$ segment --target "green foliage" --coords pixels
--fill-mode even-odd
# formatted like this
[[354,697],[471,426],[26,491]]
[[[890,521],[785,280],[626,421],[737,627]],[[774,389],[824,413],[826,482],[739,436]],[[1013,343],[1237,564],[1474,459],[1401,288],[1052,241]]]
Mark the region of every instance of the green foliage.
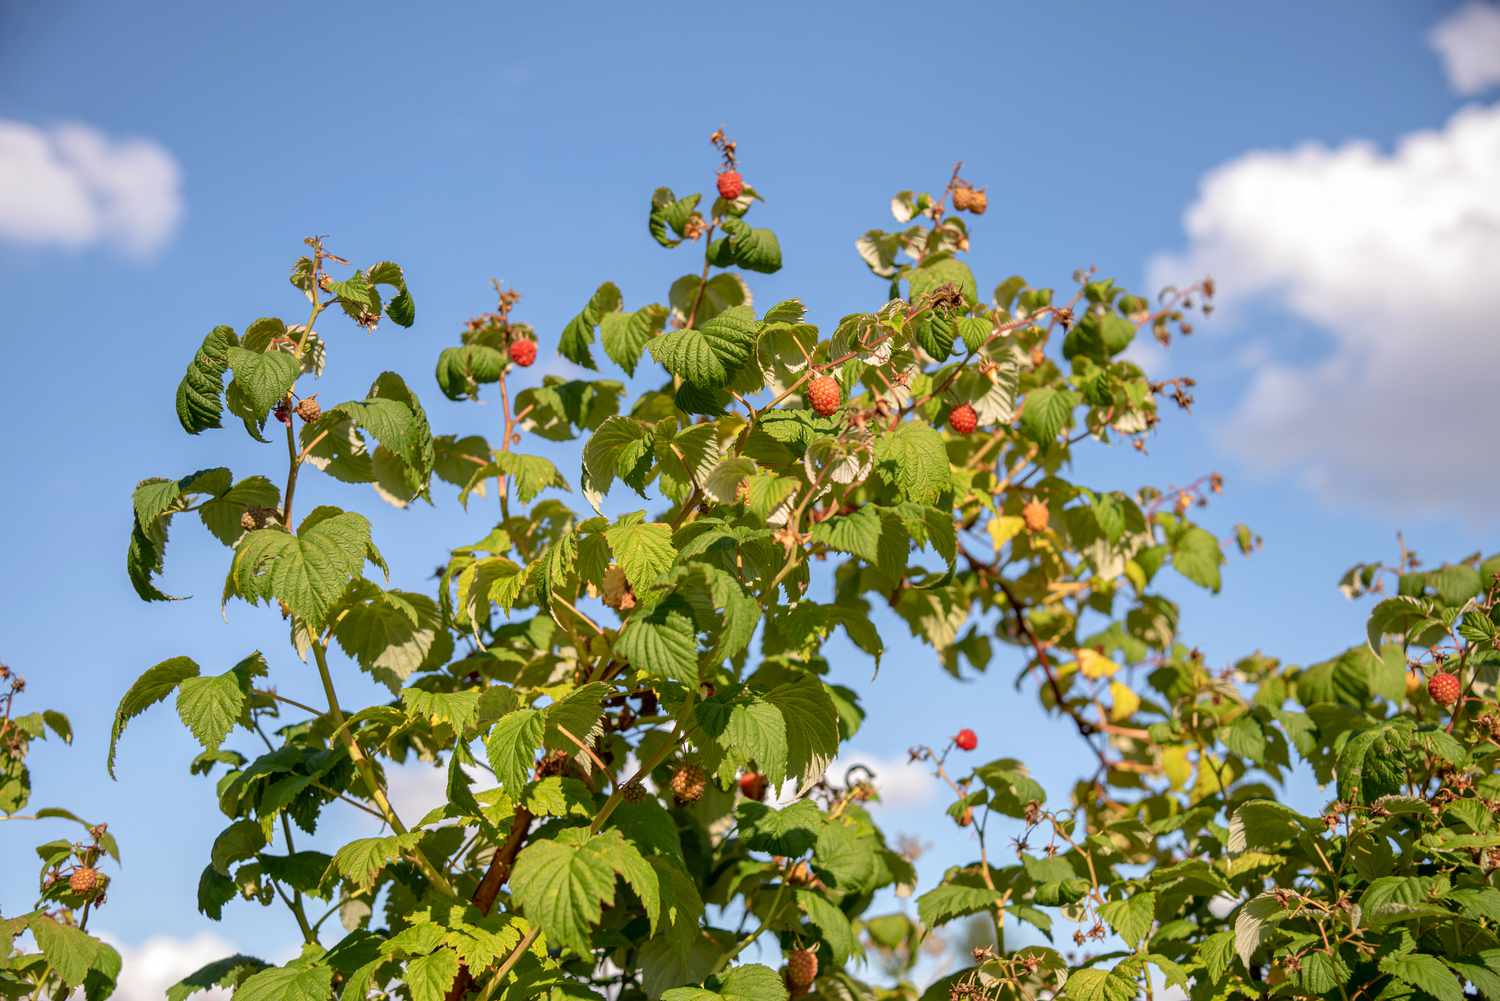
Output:
[[[238,999],[620,998],[624,1001],[787,1001],[789,972],[745,961],[759,945],[819,958],[813,996],[895,1001],[1058,997],[1123,1001],[1162,983],[1210,997],[1461,997],[1467,987],[1495,996],[1499,917],[1495,681],[1499,560],[1352,569],[1342,586],[1353,595],[1397,583],[1372,612],[1367,642],[1304,669],[1257,654],[1217,668],[1180,640],[1175,588],[1221,589],[1225,545],[1197,513],[1221,487],[1215,475],[1181,488],[1101,489],[1086,482],[1089,449],[1125,441],[1143,449],[1167,399],[1187,410],[1186,379],[1154,382],[1123,354],[1142,329],[1164,341],[1212,291],[1208,281],[1149,301],[1087,271],[1068,292],[1005,277],[986,301],[965,258],[977,193],[955,176],[946,191],[893,198],[897,231],[868,230],[856,250],[882,284],[870,305],[822,332],[796,298],[758,311],[746,277],[782,267],[778,237],[747,220],[761,196],[749,187],[734,202],[655,190],[646,229],[664,249],[702,243],[702,259],[649,303],[627,311],[621,288],[605,280],[556,338],[558,357],[596,370],[595,343],[624,379],[545,376],[517,393],[509,347],[536,331],[513,318],[514,290],[438,352],[434,380],[447,401],[499,396],[499,441],[434,433],[416,393],[395,373],[380,373],[363,398],[319,409],[306,391],[331,351],[314,322],[335,306],[362,327],[415,318],[401,268],[388,262],[350,272],[315,239],[290,276],[312,311],[306,323],[213,328],[178,389],[177,415],[189,434],[217,428],[226,405],[256,440],[283,423],[288,465],[236,481],[224,467],[141,483],[134,495],[128,573],[142,599],[157,601],[171,517],[192,510],[232,552],[222,598],[277,605],[327,698],[315,707],[282,699],[260,654],[211,676],[185,655],[158,664],[127,690],[113,721],[108,767],[126,724],[172,694],[229,824],[202,852],[199,910],[217,920],[228,905],[286,906],[306,942],[301,956],[279,967],[239,955],[208,965],[170,990],[172,1001],[221,985]],[[873,610],[887,607],[954,677],[1005,669],[1079,740],[1080,781],[1053,803],[1021,760],[993,759],[917,734],[912,755],[954,794],[943,819],[974,835],[975,855],[919,889],[910,853],[892,845],[863,804],[880,795],[883,777],[828,769],[863,721],[859,692],[831,683],[823,648],[839,632],[878,667],[885,647]],[[448,552],[432,594],[386,588],[363,574],[366,561],[385,571],[366,515],[325,505],[294,523],[297,478],[319,472],[404,507],[445,481],[479,525]],[[445,801],[422,819],[396,815],[382,765],[415,757],[446,768]],[[108,951],[42,924],[37,945],[66,984],[112,978]],[[325,853],[298,850],[294,839],[349,803],[381,817],[387,829]],[[925,941],[960,920],[985,932],[924,995],[911,982]],[[389,689],[389,698],[345,711],[333,647]],[[1316,817],[1279,802],[1281,782],[1306,767],[1338,797]],[[1442,668],[1458,672],[1466,699],[1451,710],[1434,705],[1418,678]],[[842,391],[833,414],[813,411],[807,386],[827,375]],[[9,765],[0,789],[7,810],[25,802],[26,778]],[[344,933],[309,920],[307,900],[329,901]],[[959,404],[973,406],[980,428],[961,435],[947,421]],[[645,510],[619,514],[617,482],[646,500]],[[1015,949],[1017,922],[1048,942]],[[881,911],[888,898],[916,892],[915,907]],[[574,460],[583,503],[569,503]]]
[[0,996],[39,998],[83,997],[90,1000],[110,996],[121,973],[121,957],[115,949],[87,931],[91,913],[105,901],[110,879],[103,868],[107,858],[119,862],[120,850],[105,824],[93,825],[70,811],[59,807],[35,808],[26,813],[32,791],[28,759],[32,743],[51,734],[70,744],[73,731],[66,717],[54,710],[23,714],[17,712],[17,700],[25,688],[24,678],[0,664],[0,821],[9,825],[31,823],[50,828],[61,822],[69,833],[80,833],[80,839],[54,838],[36,846],[41,865],[37,894],[31,910],[7,907],[0,921]]

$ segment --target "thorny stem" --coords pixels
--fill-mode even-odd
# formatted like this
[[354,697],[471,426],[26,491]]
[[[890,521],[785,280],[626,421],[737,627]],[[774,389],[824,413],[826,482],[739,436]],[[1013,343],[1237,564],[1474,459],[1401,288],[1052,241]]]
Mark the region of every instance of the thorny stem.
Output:
[[[306,943],[314,945],[317,941],[316,931],[309,923],[304,907],[301,891],[293,888],[293,895],[289,898],[280,886],[279,881],[273,878],[271,882],[272,887],[293,914]],[[285,811],[279,813],[288,854],[295,855],[296,851],[291,826]],[[265,744],[268,750],[274,752],[274,746],[261,727],[258,720],[252,716],[252,724],[255,731]]]
[[722,955],[714,967],[714,973],[723,970],[731,961],[765,933],[770,923],[777,914],[788,885],[784,877],[774,896],[770,907],[755,929],[742,937],[730,951]]
[[[498,379],[499,391],[501,395],[503,424],[502,430],[503,436],[500,448],[501,453],[510,453],[514,430],[506,378],[506,370],[503,366]],[[508,522],[510,518],[508,502],[508,485],[506,473],[502,470],[496,477],[496,486],[503,519]]]
[[[311,244],[313,248],[312,268],[310,273],[308,294],[312,304],[308,319],[300,335],[293,354],[300,365],[315,322],[324,307],[319,298],[319,277],[324,256],[320,239],[312,239]],[[289,459],[289,466],[282,513],[282,523],[290,532],[293,500],[299,468],[307,453],[317,442],[309,444],[308,449],[299,454],[295,441],[292,418],[290,412],[286,429]],[[285,400],[289,403],[292,395],[290,390]]]
[[694,327],[699,307],[706,289],[710,267],[709,254],[714,232],[719,222],[718,218],[714,218],[710,223],[704,235],[705,244],[703,265],[699,285],[686,320],[686,327],[690,328]]
[[[614,790],[596,815],[588,829],[591,836],[599,832],[622,800],[624,788],[645,778],[672,754],[686,735],[679,724],[674,733],[673,739],[665,742],[660,750],[650,759],[644,762],[627,783],[617,784]],[[540,929],[534,925],[526,936],[520,941],[488,980],[480,996],[480,1001],[492,998],[509,972],[540,935]]]
[[[398,834],[406,834],[410,831],[395,812],[383,787],[377,777],[371,762],[348,727],[346,719],[339,705],[327,660],[326,649],[322,640],[314,637],[311,645],[335,727],[382,816],[388,825]],[[459,895],[445,875],[435,867],[419,846],[412,849],[411,856],[416,865],[438,889],[446,895],[457,899]]]

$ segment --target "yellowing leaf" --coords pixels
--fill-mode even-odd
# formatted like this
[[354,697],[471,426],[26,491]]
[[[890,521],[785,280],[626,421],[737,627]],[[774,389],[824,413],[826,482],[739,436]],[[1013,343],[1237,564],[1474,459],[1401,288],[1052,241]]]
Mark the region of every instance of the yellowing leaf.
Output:
[[996,516],[988,522],[987,529],[996,548],[1001,547],[1021,532],[1024,527],[1024,519],[1018,516]]
[[1112,677],[1119,669],[1119,665],[1115,662],[1097,651],[1090,648],[1081,648],[1076,651],[1079,671],[1087,678],[1094,680],[1107,677]]
[[1193,769],[1188,757],[1187,747],[1182,746],[1172,746],[1162,751],[1162,764],[1166,775],[1174,788],[1182,788],[1191,776]]
[[1123,683],[1113,680],[1110,685],[1111,706],[1110,717],[1112,721],[1119,722],[1127,719],[1135,713],[1140,705],[1140,698],[1133,690]]

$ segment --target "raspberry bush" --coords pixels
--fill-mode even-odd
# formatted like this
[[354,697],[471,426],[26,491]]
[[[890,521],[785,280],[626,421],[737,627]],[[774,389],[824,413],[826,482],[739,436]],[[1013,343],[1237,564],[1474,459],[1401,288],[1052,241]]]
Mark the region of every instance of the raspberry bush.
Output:
[[[70,744],[74,733],[67,717],[54,709],[23,713],[17,703],[25,691],[24,677],[0,664],[0,822],[33,823],[43,828],[80,834],[79,838],[52,838],[35,846],[41,864],[37,896],[27,911],[6,907],[0,918],[0,998],[65,997],[80,988],[88,1000],[110,995],[122,968],[119,952],[87,931],[91,917],[106,901],[109,879],[103,868],[107,860],[119,863],[118,843],[105,824],[92,824],[59,805],[32,808],[32,778],[27,759],[32,742],[54,737]],[[31,857],[6,859],[8,865],[32,866]]]
[[[1065,293],[1007,276],[986,293],[963,258],[987,194],[954,174],[937,194],[902,191],[890,203],[898,228],[865,232],[855,246],[875,278],[870,308],[820,329],[801,301],[757,302],[754,276],[780,270],[783,252],[721,131],[715,201],[661,187],[650,196],[646,229],[663,249],[702,255],[655,303],[603,281],[555,338],[517,320],[514,289],[437,353],[436,387],[449,402],[499,397],[499,440],[438,433],[448,412],[421,381],[375,372],[365,398],[319,407],[308,388],[338,355],[339,313],[364,329],[413,326],[415,303],[398,264],[351,267],[316,238],[290,274],[309,315],[213,328],[189,362],[176,412],[188,434],[219,432],[226,414],[266,448],[264,467],[143,480],[135,492],[127,571],[142,599],[160,601],[169,522],[191,512],[227,548],[223,603],[271,606],[272,633],[290,640],[221,670],[182,654],[147,670],[120,701],[109,756],[131,721],[167,698],[204,750],[192,768],[213,775],[227,827],[203,852],[198,909],[215,919],[229,906],[283,907],[306,943],[291,963],[228,956],[173,988],[173,1001],[218,984],[239,1000],[583,998],[778,1001],[788,998],[1154,998],[1170,986],[1196,997],[1461,998],[1466,985],[1500,997],[1495,682],[1498,560],[1357,567],[1344,580],[1352,595],[1394,582],[1397,594],[1374,605],[1367,640],[1321,664],[1298,668],[1259,654],[1216,666],[1180,641],[1176,587],[1220,588],[1222,542],[1193,517],[1222,486],[1215,475],[1181,488],[1095,489],[1085,479],[1093,449],[1145,446],[1168,407],[1189,408],[1191,379],[1153,381],[1122,355],[1138,335],[1169,342],[1212,297],[1211,281],[1149,299],[1088,271]],[[1053,800],[1017,759],[982,760],[983,735],[1004,719],[999,705],[911,750],[954,795],[946,816],[971,838],[975,856],[926,886],[868,809],[882,777],[827,767],[862,725],[861,693],[830,681],[824,645],[839,634],[877,665],[885,649],[875,610],[933,648],[933,666],[956,676],[1005,670],[1077,740],[1078,783]],[[431,592],[392,588],[357,484],[390,504],[443,503],[455,487],[473,528],[450,548]],[[399,817],[386,791],[385,764],[415,757],[447,767],[447,802],[424,817]],[[924,993],[915,987],[925,942],[956,921],[982,922],[985,938]],[[1320,815],[1303,815],[1277,798],[1291,768],[1308,766],[1335,796]],[[325,811],[375,813],[383,834],[309,848]],[[299,475],[348,483],[349,507],[295,507]],[[309,706],[278,694],[277,676],[315,670],[325,698]],[[522,389],[507,381],[539,355],[573,364]],[[389,689],[376,705],[340,701],[356,671]],[[1428,697],[1424,678],[1451,671],[1463,690],[1448,710]],[[73,939],[41,949],[55,969],[81,969]],[[1019,923],[1053,944],[1017,947]],[[1258,540],[1241,525],[1232,541],[1247,554]],[[340,922],[310,918],[314,899]]]

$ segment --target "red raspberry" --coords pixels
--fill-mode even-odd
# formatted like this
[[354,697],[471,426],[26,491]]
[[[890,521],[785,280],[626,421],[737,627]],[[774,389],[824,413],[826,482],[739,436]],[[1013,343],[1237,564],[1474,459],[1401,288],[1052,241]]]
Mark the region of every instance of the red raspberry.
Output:
[[808,388],[807,399],[812,409],[821,416],[829,416],[837,410],[841,399],[840,387],[835,379],[826,375],[813,379]]
[[976,429],[978,422],[977,413],[969,403],[964,403],[950,411],[948,420],[950,428],[957,433],[965,435],[972,433]]
[[737,171],[729,170],[719,173],[716,182],[719,195],[727,201],[735,201],[743,194],[744,185],[742,177]]
[[537,346],[535,341],[528,338],[523,338],[512,342],[509,346],[508,352],[510,360],[521,367],[528,367],[534,363],[537,355]]
[[1454,705],[1459,699],[1461,694],[1461,687],[1459,679],[1453,674],[1448,672],[1438,672],[1428,682],[1428,693],[1434,701],[1446,707]]
[[967,728],[963,728],[954,736],[954,742],[958,748],[964,751],[973,751],[977,746],[978,741],[976,733],[971,729]]
[[746,798],[757,801],[763,801],[767,793],[768,783],[765,776],[757,772],[746,772],[740,776],[738,783],[740,791]]
[[818,960],[816,951],[809,949],[793,949],[787,955],[787,982],[794,992],[801,993],[811,987],[818,974]]
[[292,408],[289,400],[283,399],[276,404],[273,412],[276,419],[290,428],[292,421]]

